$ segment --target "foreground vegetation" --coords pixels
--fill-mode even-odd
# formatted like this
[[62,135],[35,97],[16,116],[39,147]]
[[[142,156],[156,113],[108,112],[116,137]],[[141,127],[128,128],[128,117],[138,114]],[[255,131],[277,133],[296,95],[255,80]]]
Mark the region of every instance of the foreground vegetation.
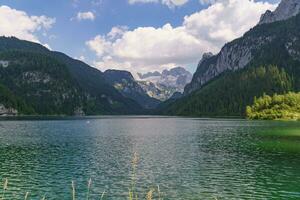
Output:
[[300,93],[296,93],[290,92],[289,93],[282,95],[278,95],[276,94],[272,96],[266,95],[265,94],[261,97],[259,98],[255,98],[254,102],[252,106],[247,106],[246,112],[247,118],[252,119],[261,119],[274,120],[278,119],[287,120],[300,120]]
[[[132,160],[131,163],[132,168],[131,175],[131,182],[128,193],[127,197],[124,197],[124,199],[133,200],[137,200],[141,199],[152,200],[152,199],[163,200],[161,191],[158,185],[157,188],[152,188],[147,192],[144,194],[139,194],[136,189],[137,177],[137,168],[139,160],[138,154],[136,153],[135,152]],[[5,178],[4,181],[2,191],[2,195],[0,192],[0,200],[9,200],[14,198],[10,198],[6,197],[6,192],[7,194],[9,182],[7,178]],[[76,185],[74,181],[72,181],[71,184],[71,193],[70,195],[72,200],[74,200],[79,199],[76,193]],[[92,185],[92,179],[89,179],[87,183],[86,198],[84,199],[88,200],[91,199],[91,193],[90,193]],[[108,199],[107,195],[108,195],[106,191],[104,191],[100,194],[99,194],[97,199],[102,200]],[[26,192],[25,194],[24,192],[24,200],[29,200],[30,198],[30,192]],[[41,200],[45,200],[47,199],[46,195],[42,197],[41,196]]]

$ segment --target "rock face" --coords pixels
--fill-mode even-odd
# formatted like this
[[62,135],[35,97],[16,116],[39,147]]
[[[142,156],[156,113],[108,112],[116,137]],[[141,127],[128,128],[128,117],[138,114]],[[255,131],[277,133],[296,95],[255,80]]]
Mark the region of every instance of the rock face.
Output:
[[[223,73],[227,71],[233,71],[244,68],[247,65],[254,59],[254,54],[262,47],[270,43],[276,39],[276,36],[272,34],[261,34],[257,36],[253,34],[249,34],[250,31],[243,36],[243,37],[226,44],[217,55],[212,56],[211,52],[203,55],[203,57],[199,63],[196,71],[193,77],[192,82],[185,87],[184,94],[186,95],[200,88],[207,83],[217,77]],[[294,16],[298,14],[300,10],[300,0],[283,0],[278,7],[274,12],[268,11],[263,15],[261,19],[260,24],[270,23],[275,21],[284,20]],[[286,49],[288,49],[290,54],[293,54],[294,57],[299,57],[299,52],[295,51],[292,47],[298,39],[296,36],[289,41],[285,45]]]
[[139,78],[144,79],[151,77],[153,77],[157,76],[157,77],[161,76],[161,73],[157,71],[153,72],[149,72],[145,74],[138,73]]
[[172,95],[176,90],[174,87],[168,87],[164,85],[159,84],[151,82],[152,81],[138,81],[139,84],[147,94],[148,95],[153,98],[157,99],[161,101],[165,101],[171,97]]
[[267,37],[257,38],[247,37],[242,40],[237,40],[227,44],[223,47],[219,54],[213,56],[210,54],[205,54],[201,60],[198,65],[197,70],[194,75],[191,83],[186,86],[184,93],[188,94],[192,92],[224,72],[229,70],[234,71],[243,68],[251,61],[253,57],[252,52],[260,48],[264,44],[268,41],[272,40],[272,37]]
[[18,114],[18,111],[16,109],[12,108],[7,108],[2,104],[0,104],[0,116],[14,116]]
[[0,60],[0,66],[4,68],[8,67],[9,65],[9,61]]
[[271,10],[266,11],[266,13],[262,15],[259,24],[261,24],[270,23],[278,21],[285,20],[289,18],[297,15],[300,11],[300,0],[282,0],[277,9],[273,12],[269,11]]
[[131,73],[127,71],[115,70],[108,70],[104,72],[104,77],[107,83],[108,83],[118,90],[121,94],[128,98],[130,98],[139,103],[143,108],[148,109],[152,109],[156,107],[160,102],[160,101],[154,98],[150,97],[141,85],[137,82],[135,80]]
[[164,70],[162,73],[158,72],[151,72],[144,74],[138,74],[139,78],[140,78],[139,82],[142,87],[146,90],[148,95],[159,100],[164,101],[170,98],[175,92],[179,92],[182,93],[184,89],[185,86],[190,82],[192,78],[192,74],[188,71],[186,70],[182,67],[176,67],[169,70]]

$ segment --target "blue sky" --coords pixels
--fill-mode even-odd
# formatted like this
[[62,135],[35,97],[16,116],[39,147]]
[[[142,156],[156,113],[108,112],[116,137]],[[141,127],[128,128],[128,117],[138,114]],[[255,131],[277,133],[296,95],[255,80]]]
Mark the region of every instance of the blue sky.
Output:
[[[271,0],[267,3],[245,2],[248,0],[219,0],[219,2],[202,3],[197,0],[148,0],[158,2],[147,3],[147,0],[54,0],[49,1],[37,0],[0,0],[0,16],[2,20],[15,19],[2,28],[1,35],[15,35],[20,38],[47,44],[53,50],[61,51],[73,57],[79,58],[103,71],[108,68],[125,69],[134,72],[142,72],[160,70],[178,65],[184,66],[191,71],[195,70],[197,63],[204,52],[209,51],[216,53],[225,42],[240,36],[255,24],[261,14],[267,9],[274,9],[278,0]],[[31,24],[21,30],[19,23],[23,24],[22,17],[27,17],[35,26]],[[243,19],[235,23],[234,17],[241,18],[239,10],[247,9],[250,7],[248,15],[243,13]],[[11,27],[12,31],[5,31]],[[225,5],[224,1],[230,1]],[[38,20],[32,17],[37,16]],[[22,14],[16,12],[24,12]]]

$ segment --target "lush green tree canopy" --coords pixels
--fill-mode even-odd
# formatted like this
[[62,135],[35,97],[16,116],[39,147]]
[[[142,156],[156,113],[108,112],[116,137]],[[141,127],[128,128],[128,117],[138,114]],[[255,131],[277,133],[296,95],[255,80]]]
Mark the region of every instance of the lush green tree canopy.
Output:
[[271,96],[265,94],[261,97],[259,98],[255,98],[254,102],[252,106],[247,106],[246,112],[247,116],[247,118],[252,119],[279,119],[296,120],[300,120],[300,93],[296,93],[291,92],[281,95],[273,94],[275,95]]

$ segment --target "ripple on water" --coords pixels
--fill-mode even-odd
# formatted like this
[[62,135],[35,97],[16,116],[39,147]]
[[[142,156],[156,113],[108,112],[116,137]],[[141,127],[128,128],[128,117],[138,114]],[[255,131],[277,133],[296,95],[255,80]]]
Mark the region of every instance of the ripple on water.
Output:
[[[166,199],[232,199],[300,199],[300,167],[299,140],[297,136],[299,123],[251,121],[237,120],[211,120],[171,118],[127,118],[114,117],[110,118],[89,119],[89,124],[84,120],[28,121],[2,121],[0,128],[0,166],[1,178],[9,177],[9,189],[7,195],[16,199],[22,199],[28,190],[33,198],[41,197],[45,195],[50,199],[70,199],[71,180],[75,181],[77,195],[83,198],[86,192],[87,182],[90,177],[93,181],[91,190],[92,198],[97,199],[103,191],[107,191],[108,199],[125,199],[131,183],[131,158],[134,152],[138,152],[140,158],[137,170],[137,190],[143,195],[151,188],[156,188],[158,184]],[[279,135],[280,131],[285,131],[284,135]]]

